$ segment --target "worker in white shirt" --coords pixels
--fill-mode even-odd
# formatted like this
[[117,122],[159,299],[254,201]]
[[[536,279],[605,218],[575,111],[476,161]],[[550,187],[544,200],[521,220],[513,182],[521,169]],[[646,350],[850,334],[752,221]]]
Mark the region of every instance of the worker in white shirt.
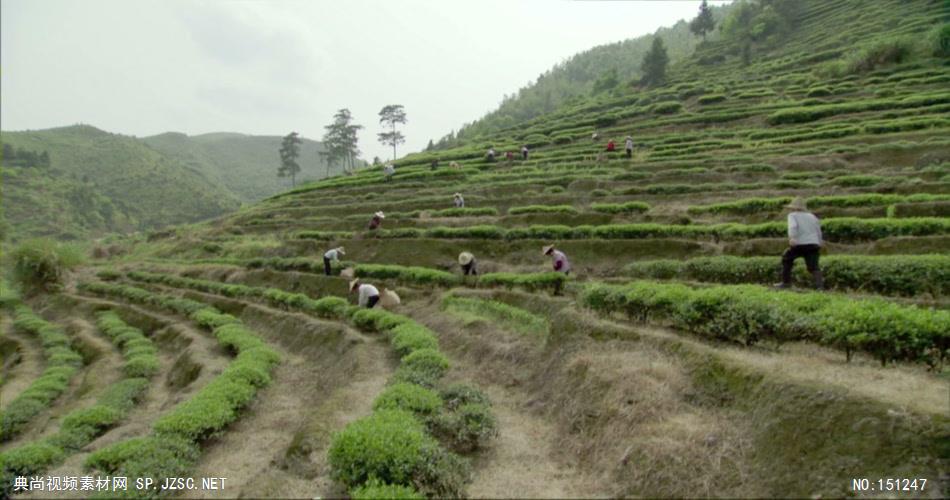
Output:
[[343,246],[339,247],[333,248],[325,252],[323,257],[325,272],[327,276],[331,276],[331,262],[339,262],[339,255],[345,255],[345,250]]
[[362,284],[358,278],[350,282],[350,293],[358,292],[358,303],[359,307],[373,308],[380,299],[379,291],[375,286],[368,284]]
[[824,288],[823,276],[819,266],[819,260],[820,250],[823,243],[820,223],[817,217],[808,211],[804,198],[796,197],[786,208],[790,210],[787,218],[789,247],[784,253],[782,259],[782,282],[775,285],[776,288],[789,288],[791,284],[791,274],[795,260],[800,257],[804,258],[808,271],[812,274],[816,290]]

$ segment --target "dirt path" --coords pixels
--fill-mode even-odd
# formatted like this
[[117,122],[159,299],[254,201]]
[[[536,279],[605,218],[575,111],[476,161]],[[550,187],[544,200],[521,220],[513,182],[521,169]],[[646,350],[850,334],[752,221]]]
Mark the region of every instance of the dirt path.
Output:
[[0,388],[0,409],[1,411],[35,380],[42,372],[45,365],[39,339],[33,336],[14,331],[12,320],[4,315],[0,324],[0,329],[6,337],[15,342],[21,359],[18,363],[8,367],[2,375],[5,382]]
[[[451,378],[467,384],[475,385],[490,397],[494,414],[497,418],[499,434],[490,442],[489,447],[474,458],[473,482],[466,489],[469,496],[475,498],[555,498],[608,496],[596,479],[570,464],[558,450],[559,435],[555,424],[527,406],[534,397],[519,387],[517,380],[485,374],[485,365],[480,362],[482,353],[470,351],[453,341],[445,342],[440,341],[453,366]],[[460,335],[479,335],[473,331],[460,334],[464,330],[456,320],[433,307],[417,306],[408,313],[438,333],[441,338]],[[501,333],[501,327],[490,326],[510,341],[497,344],[501,349],[531,349],[531,341],[524,342],[524,335],[513,332]],[[515,355],[511,361],[517,363]]]
[[471,498],[507,498],[516,497],[549,498],[589,497],[597,491],[592,482],[576,469],[564,466],[553,458],[555,454],[554,439],[557,432],[553,425],[523,408],[523,402],[527,400],[523,394],[496,386],[479,386],[491,398],[495,415],[498,421],[499,434],[488,449],[475,460],[475,473],[472,482],[466,490]]
[[[244,415],[219,439],[207,443],[200,463],[193,473],[194,477],[227,477],[225,491],[213,496],[217,498],[253,497],[292,498],[339,497],[342,493],[330,479],[326,455],[332,433],[342,429],[347,423],[370,413],[372,401],[388,380],[391,370],[386,361],[386,347],[380,343],[372,342],[353,347],[349,355],[356,359],[356,369],[347,378],[350,382],[327,393],[314,382],[326,377],[326,367],[311,360],[284,353],[285,360],[275,371],[272,385],[259,393]],[[196,490],[185,493],[184,498],[206,498],[210,492]],[[288,450],[304,450],[302,456],[290,460]]]

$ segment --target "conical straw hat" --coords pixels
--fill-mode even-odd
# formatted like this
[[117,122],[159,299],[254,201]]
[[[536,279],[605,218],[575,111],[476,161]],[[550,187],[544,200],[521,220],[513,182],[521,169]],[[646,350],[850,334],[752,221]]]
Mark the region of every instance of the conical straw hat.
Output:
[[461,252],[458,257],[458,261],[460,265],[466,265],[470,263],[473,259],[475,257],[469,252]]

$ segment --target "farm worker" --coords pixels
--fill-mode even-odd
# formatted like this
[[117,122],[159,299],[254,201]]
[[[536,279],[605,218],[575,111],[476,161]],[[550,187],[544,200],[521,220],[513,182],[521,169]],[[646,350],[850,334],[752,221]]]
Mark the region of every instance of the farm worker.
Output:
[[454,204],[456,208],[464,208],[465,203],[461,193],[457,192],[454,195]]
[[382,220],[386,217],[382,211],[377,211],[372,217],[368,227],[369,230],[375,230],[380,227]]
[[487,160],[490,162],[494,162],[495,160],[496,153],[493,147],[490,147],[487,152]]
[[463,271],[464,275],[478,275],[477,268],[477,264],[475,259],[472,253],[465,251],[460,253],[458,257],[458,261]]
[[599,134],[595,132],[594,132],[591,137],[592,141],[595,142],[599,139]]
[[629,158],[633,157],[632,156],[633,148],[634,142],[633,144],[633,139],[631,136],[627,136],[625,140],[625,146],[626,156]]
[[555,272],[561,272],[567,275],[570,273],[571,267],[569,262],[565,254],[559,250],[555,249],[554,245],[548,245],[543,248],[543,255],[550,255],[552,259],[553,268]]
[[440,160],[436,159],[431,162],[430,167],[433,171],[437,169],[439,165],[439,161]]
[[615,150],[615,144],[613,140],[609,140],[607,144],[606,151],[609,152],[614,152]]
[[323,257],[325,273],[325,275],[330,276],[331,274],[331,262],[339,262],[339,255],[345,255],[345,249],[341,246],[326,251]]
[[527,160],[529,152],[528,147],[527,145],[523,145],[521,149],[523,160]]
[[373,308],[380,299],[379,290],[371,284],[362,284],[358,278],[350,282],[350,293],[358,292],[358,303],[359,307]]
[[456,170],[461,168],[460,164],[458,162],[454,161],[453,161],[449,163],[449,167]]
[[392,178],[395,172],[395,168],[393,164],[392,163],[388,163],[384,168],[383,170],[386,177],[386,181],[390,181]]
[[787,218],[789,247],[784,253],[782,259],[782,282],[774,286],[778,288],[789,288],[791,284],[791,273],[795,260],[800,257],[804,258],[808,271],[812,274],[816,289],[824,289],[823,276],[819,266],[820,249],[823,243],[819,219],[807,210],[805,199],[797,197],[785,207],[791,210]]
[[514,155],[511,151],[507,151],[505,154],[506,161],[509,166],[511,166],[513,162]]

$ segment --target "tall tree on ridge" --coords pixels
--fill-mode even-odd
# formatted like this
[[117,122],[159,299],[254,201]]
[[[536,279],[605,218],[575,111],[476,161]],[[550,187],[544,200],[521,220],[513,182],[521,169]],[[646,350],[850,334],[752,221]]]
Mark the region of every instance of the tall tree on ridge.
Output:
[[302,142],[297,132],[292,132],[283,138],[279,153],[281,164],[278,170],[278,177],[283,177],[290,176],[292,181],[292,187],[295,187],[295,180],[296,174],[300,172],[300,167],[296,160],[299,156],[299,146]]
[[354,169],[356,157],[360,154],[358,147],[358,131],[364,127],[352,123],[352,115],[348,109],[342,108],[334,116],[334,121],[329,125],[325,126],[326,132],[323,138],[325,150],[322,154],[327,157],[327,176],[329,176],[330,164],[334,161],[339,161],[345,173]]
[[380,119],[379,123],[390,127],[390,131],[386,132],[382,132],[377,135],[380,143],[393,146],[393,161],[396,157],[396,145],[405,143],[405,138],[401,132],[397,131],[395,127],[397,123],[401,124],[405,124],[407,120],[403,105],[385,105],[379,113]]
[[709,7],[706,0],[703,0],[700,6],[698,15],[690,22],[689,27],[690,30],[693,34],[702,36],[704,43],[706,40],[706,34],[714,30],[715,26],[715,22],[713,16],[712,11]]

